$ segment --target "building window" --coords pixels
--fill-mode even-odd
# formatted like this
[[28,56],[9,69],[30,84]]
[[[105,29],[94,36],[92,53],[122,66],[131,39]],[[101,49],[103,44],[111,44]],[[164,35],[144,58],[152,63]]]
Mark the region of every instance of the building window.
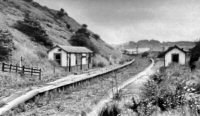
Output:
[[55,61],[60,65],[61,65],[61,54],[59,53],[55,53],[54,56]]

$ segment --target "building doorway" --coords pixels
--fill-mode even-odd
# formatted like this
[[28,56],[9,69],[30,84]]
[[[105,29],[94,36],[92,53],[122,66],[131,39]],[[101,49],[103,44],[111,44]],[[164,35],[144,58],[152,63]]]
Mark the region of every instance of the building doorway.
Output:
[[55,61],[60,65],[61,65],[61,53],[55,53],[54,56]]
[[172,62],[179,63],[179,54],[172,54]]

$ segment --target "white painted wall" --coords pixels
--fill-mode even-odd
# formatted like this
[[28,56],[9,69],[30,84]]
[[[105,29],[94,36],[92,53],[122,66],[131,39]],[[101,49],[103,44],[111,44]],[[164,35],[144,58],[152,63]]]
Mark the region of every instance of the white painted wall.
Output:
[[67,67],[67,56],[66,52],[62,50],[60,52],[58,47],[57,47],[55,48],[48,53],[48,56],[49,60],[56,60],[54,58],[54,54],[57,53],[61,53],[61,66],[65,67],[66,65]]
[[[56,60],[54,58],[54,54],[57,53],[61,53],[61,66],[65,67],[68,66],[69,66],[69,59],[70,55],[68,55],[68,62],[67,59],[67,53],[64,51],[63,50],[59,51],[59,49],[61,48],[57,47],[55,48],[48,53],[48,56],[49,60]],[[81,55],[85,55],[86,57],[82,59],[82,65],[86,65],[88,63],[87,58],[87,54],[71,54],[71,66],[75,66],[76,64],[76,58],[78,58],[78,65],[80,65]]]
[[71,66],[75,66],[76,64],[76,55],[75,54],[71,54]]
[[67,65],[67,53],[66,52],[62,50],[61,56],[62,58],[62,62],[61,60],[62,65],[60,66],[66,67]]
[[184,65],[185,63],[186,56],[185,53],[180,50],[176,48],[172,50],[167,53],[166,52],[165,59],[165,66],[169,66],[170,63],[172,63],[172,54],[179,54],[179,64],[180,64]]
[[87,54],[83,54],[81,55],[85,57],[82,58],[82,64],[84,65],[88,63],[87,60]]

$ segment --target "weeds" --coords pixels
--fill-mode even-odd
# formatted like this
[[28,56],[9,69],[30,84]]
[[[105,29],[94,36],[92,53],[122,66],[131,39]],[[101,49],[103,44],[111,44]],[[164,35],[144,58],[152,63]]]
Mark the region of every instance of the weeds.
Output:
[[[188,110],[181,113],[189,112],[190,115],[196,114],[197,116],[199,110],[198,105],[200,103],[198,99],[200,99],[195,97],[194,97],[198,90],[199,89],[197,89],[199,85],[197,83],[196,85],[192,84],[192,86],[186,85],[187,81],[194,80],[194,76],[188,77],[187,73],[190,71],[188,69],[186,73],[185,67],[181,68],[180,67],[182,66],[172,65],[167,69],[161,68],[160,74],[157,74],[151,77],[145,84],[143,88],[142,96],[141,97],[141,101],[137,103],[133,100],[132,102],[133,102],[131,106],[129,104],[129,108],[131,109],[139,115],[143,115],[147,116],[152,115],[156,112],[158,112],[157,107],[160,109],[159,112],[167,112],[175,110],[182,109],[187,106]],[[192,94],[193,95],[188,95],[188,94]]]
[[[112,73],[109,73],[79,85],[77,85],[74,87],[68,87],[64,89],[63,88],[61,92],[55,91],[53,91],[42,96],[37,98],[31,103],[30,102],[29,106],[34,107],[30,110],[26,109],[26,113],[30,112],[39,108],[41,110],[46,109],[45,112],[47,113],[49,108],[49,110],[55,109],[55,110],[58,116],[60,112],[58,110],[58,109],[62,111],[67,114],[72,112],[78,114],[76,113],[80,114],[81,111],[89,111],[87,110],[93,108],[95,104],[98,104],[99,100],[103,98],[108,94],[108,90],[112,88],[111,80],[114,80],[115,78]],[[141,67],[139,69],[135,69],[135,64],[129,66],[125,68],[119,69],[121,70],[116,73],[121,75],[117,77],[117,81],[122,82],[130,78],[130,76],[126,76],[129,74],[134,72],[137,73],[142,70],[148,65],[147,61],[141,60],[138,61]],[[42,115],[46,115],[44,113],[44,111]],[[26,106],[28,102],[27,101]]]
[[110,103],[108,104],[103,108],[101,110],[98,115],[99,116],[118,116],[119,115],[121,111],[118,105],[119,104],[114,103]]

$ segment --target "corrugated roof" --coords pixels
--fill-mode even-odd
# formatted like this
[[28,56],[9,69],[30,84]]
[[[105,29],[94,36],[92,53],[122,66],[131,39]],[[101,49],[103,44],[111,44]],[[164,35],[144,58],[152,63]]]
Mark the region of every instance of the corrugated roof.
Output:
[[58,47],[59,47],[65,51],[71,53],[92,53],[92,51],[85,47],[73,46],[64,46],[58,45]]

